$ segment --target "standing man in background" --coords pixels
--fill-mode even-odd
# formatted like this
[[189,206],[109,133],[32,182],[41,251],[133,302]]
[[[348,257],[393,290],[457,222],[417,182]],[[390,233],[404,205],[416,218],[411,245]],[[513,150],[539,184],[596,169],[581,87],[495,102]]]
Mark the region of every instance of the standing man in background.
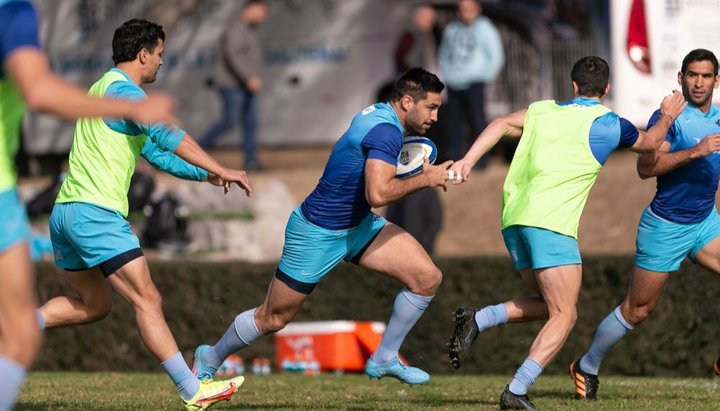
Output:
[[437,49],[437,44],[433,31],[437,18],[437,14],[434,8],[426,3],[419,3],[413,7],[409,24],[407,28],[399,37],[395,47],[394,56],[396,71],[398,76],[413,67],[421,67],[430,72],[438,72]]
[[[487,17],[481,15],[481,5],[475,0],[459,0],[457,4],[459,20],[451,22],[444,30],[439,51],[439,60],[440,74],[448,89],[445,120],[447,125],[446,135],[450,140],[448,157],[454,159],[460,158],[466,151],[468,139],[477,136],[486,127],[485,96],[485,85],[496,78],[504,63],[504,53],[501,38],[497,29]],[[483,168],[487,162],[483,158],[478,166]]]
[[[412,235],[421,244],[428,254],[433,255],[434,251],[436,238],[442,228],[443,220],[443,209],[438,193],[438,188],[424,188],[410,194],[388,206],[386,216],[387,220],[398,225]],[[438,65],[437,58],[437,44],[433,31],[437,16],[435,9],[427,3],[419,3],[413,7],[408,27],[400,36],[396,44],[394,55],[396,70],[396,77],[413,67],[421,67],[430,72],[437,72]],[[384,89],[389,91],[390,95],[378,99],[379,103],[389,101],[394,91],[394,82]]]
[[50,71],[48,59],[40,47],[38,36],[38,18],[31,4],[24,0],[0,0],[0,109],[0,216],[0,335],[0,411],[12,409],[28,368],[32,363],[41,344],[42,337],[34,312],[35,305],[34,282],[28,244],[30,233],[26,212],[18,196],[16,176],[13,158],[18,148],[22,119],[26,108],[57,115],[67,119],[89,116],[126,117],[141,121],[160,122],[172,122],[173,100],[157,95],[141,102],[104,99],[88,96],[86,92],[61,80]]
[[240,18],[233,21],[222,37],[220,43],[221,59],[213,81],[223,99],[223,116],[198,143],[204,148],[213,146],[218,137],[237,125],[242,124],[245,170],[254,171],[261,169],[261,165],[257,157],[258,94],[263,87],[260,71],[262,63],[262,54],[257,32],[257,27],[265,21],[268,13],[268,5],[262,0],[247,0],[242,9]]

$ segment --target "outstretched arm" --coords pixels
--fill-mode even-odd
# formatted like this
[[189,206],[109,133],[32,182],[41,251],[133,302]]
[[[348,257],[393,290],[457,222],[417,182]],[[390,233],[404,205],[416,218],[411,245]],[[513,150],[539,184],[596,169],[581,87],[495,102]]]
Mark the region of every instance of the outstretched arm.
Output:
[[152,140],[147,139],[141,153],[144,158],[157,169],[164,171],[176,177],[194,181],[204,181],[208,180],[208,171],[193,165],[187,162],[172,152],[160,149]]
[[640,155],[637,162],[637,170],[640,177],[645,179],[662,175],[691,162],[697,159],[705,157],[713,153],[720,151],[720,134],[713,134],[705,137],[700,143],[693,147],[687,149],[674,152],[669,152],[670,146],[670,142],[664,142],[657,152],[648,153]]
[[[521,137],[527,110],[523,109],[494,120],[482,131],[466,154],[463,159],[457,161],[450,169],[458,173],[462,176],[462,181],[467,180],[472,168],[482,156],[495,146],[500,139],[504,137]],[[453,184],[460,183],[454,180]]]
[[641,153],[653,152],[658,150],[664,142],[669,129],[680,114],[687,105],[682,94],[676,90],[670,96],[666,96],[661,103],[660,114],[658,120],[646,132],[640,130],[638,140],[629,148],[633,151]]
[[45,55],[42,51],[34,47],[22,47],[14,51],[5,59],[4,66],[5,72],[11,77],[18,87],[28,107],[33,110],[55,114],[66,119],[74,119],[82,117],[122,117],[135,119],[144,122],[161,122],[170,123],[174,122],[173,111],[175,105],[174,100],[164,95],[156,94],[143,101],[137,102],[114,99],[104,99],[88,96],[86,92],[78,87],[66,82],[52,73]]
[[[189,134],[176,127],[158,123],[145,123],[140,121],[111,119],[105,118],[105,122],[110,128],[123,134],[136,135],[145,134],[149,141],[160,150],[177,155],[191,165],[195,166],[212,174],[210,182],[217,185],[223,185],[227,193],[231,184],[235,183],[246,191],[248,197],[252,191],[249,181],[244,171],[231,169],[223,167],[201,148]],[[108,96],[117,97],[131,101],[144,101],[146,97],[142,89],[129,82],[115,82],[109,86],[104,95]],[[149,148],[146,144],[142,149]],[[149,153],[143,151],[144,155]]]
[[247,196],[251,196],[252,188],[245,171],[241,170],[226,168],[221,165],[201,148],[197,143],[190,135],[186,134],[175,150],[175,153],[186,161],[211,173],[219,180],[225,188],[225,192],[229,191],[230,187],[233,182],[245,191]]
[[426,157],[423,166],[423,170],[421,173],[406,179],[399,179],[395,177],[396,173],[396,167],[382,160],[370,158],[366,161],[365,170],[365,192],[367,200],[371,206],[376,208],[387,205],[400,199],[413,192],[425,187],[435,187],[444,186],[448,178],[447,170],[454,163],[451,161],[447,161],[439,165],[430,165]]

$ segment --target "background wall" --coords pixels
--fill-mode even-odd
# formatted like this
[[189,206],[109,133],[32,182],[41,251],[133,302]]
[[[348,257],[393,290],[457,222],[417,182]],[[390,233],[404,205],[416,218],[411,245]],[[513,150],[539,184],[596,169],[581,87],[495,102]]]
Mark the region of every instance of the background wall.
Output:
[[[261,143],[265,145],[292,144],[296,145],[331,144],[339,138],[353,114],[373,101],[379,85],[395,77],[391,57],[396,37],[406,23],[411,1],[355,0],[270,1],[268,21],[259,28],[266,62],[262,74],[265,86],[261,94]],[[53,70],[77,84],[89,86],[112,66],[112,37],[115,29],[131,18],[145,18],[162,24],[166,33],[165,63],[160,70],[156,83],[147,88],[162,90],[178,98],[180,105],[178,115],[189,133],[197,138],[201,137],[221,115],[221,102],[217,90],[207,85],[219,60],[218,40],[230,20],[238,19],[242,2],[233,0],[67,0],[63,1],[37,0],[36,4],[42,18],[41,40],[50,57]],[[25,147],[29,154],[63,154],[69,152],[74,124],[35,114],[27,116],[25,127]],[[226,137],[234,140],[230,132]]]

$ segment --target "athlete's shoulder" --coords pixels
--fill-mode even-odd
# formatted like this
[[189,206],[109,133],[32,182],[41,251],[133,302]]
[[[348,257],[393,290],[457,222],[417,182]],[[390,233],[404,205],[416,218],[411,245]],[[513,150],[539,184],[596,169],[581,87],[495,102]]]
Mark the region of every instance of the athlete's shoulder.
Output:
[[546,100],[541,100],[533,102],[527,107],[528,112],[533,111],[542,110],[552,108],[559,106],[561,106],[565,103],[559,103],[552,99]]
[[34,8],[28,1],[14,1],[0,0],[0,57],[3,61],[11,52],[18,48],[30,46],[39,48],[38,27],[38,19]]
[[[23,23],[36,22],[38,18],[34,8],[30,2],[26,0],[0,0],[0,15],[4,18],[20,19]],[[2,27],[3,31],[8,27]]]
[[378,124],[384,123],[388,123],[393,125],[402,133],[402,127],[394,110],[388,103],[376,103],[367,107],[358,113],[355,117],[355,121],[359,122],[362,124],[372,127]]
[[103,77],[107,76],[109,81],[111,82],[105,93],[105,97],[110,97],[127,100],[142,100],[147,98],[145,91],[140,87],[130,80],[126,74],[120,70],[114,68],[107,72]]
[[628,120],[620,116],[615,112],[611,110],[609,110],[609,111],[603,114],[594,121],[599,122],[601,122],[610,125],[614,125],[620,122],[624,121],[628,121]]
[[715,120],[720,119],[720,106],[713,104],[710,107],[710,117]]

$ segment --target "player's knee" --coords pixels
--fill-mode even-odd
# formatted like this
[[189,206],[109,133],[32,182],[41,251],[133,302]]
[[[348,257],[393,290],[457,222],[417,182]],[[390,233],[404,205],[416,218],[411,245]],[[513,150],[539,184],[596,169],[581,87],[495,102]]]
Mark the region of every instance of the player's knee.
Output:
[[644,306],[636,307],[631,308],[627,316],[626,321],[634,326],[640,324],[648,318],[654,307],[649,305]]
[[98,321],[103,319],[108,316],[112,309],[112,301],[109,299],[99,299],[88,304],[87,303],[89,320],[93,321]]
[[416,277],[412,284],[408,284],[408,288],[413,292],[420,295],[426,295],[428,296],[435,295],[442,281],[442,272],[436,266],[432,265],[424,271],[421,275]]
[[577,310],[574,306],[568,313],[568,317],[567,321],[568,321],[569,328],[573,328],[577,321],[578,316],[577,311]]
[[34,326],[22,327],[5,336],[3,343],[4,349],[4,353],[7,357],[20,364],[26,367],[30,366],[34,360],[43,340],[43,333],[38,327]]
[[279,331],[283,329],[290,322],[291,318],[281,314],[270,314],[265,316],[265,317],[259,326],[264,335],[271,334]]
[[140,300],[137,305],[142,309],[152,311],[162,311],[162,297],[158,290],[153,286],[144,291],[140,297]]
[[563,308],[549,309],[549,314],[550,318],[554,318],[558,321],[562,322],[567,330],[572,329],[577,321],[577,307],[567,307]]

